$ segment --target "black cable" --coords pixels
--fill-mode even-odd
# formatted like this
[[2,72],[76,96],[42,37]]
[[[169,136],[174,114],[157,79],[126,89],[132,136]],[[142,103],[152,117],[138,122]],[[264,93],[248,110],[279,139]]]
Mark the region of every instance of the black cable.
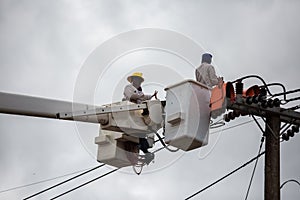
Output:
[[265,136],[265,132],[262,128],[260,124],[259,124],[257,120],[254,116],[253,114],[252,117],[261,131],[263,134],[263,136]]
[[83,175],[88,173],[99,168],[104,166],[106,164],[102,164],[100,165],[95,167],[91,169],[77,175],[66,180],[54,185],[43,190],[27,197],[22,200],[26,200],[41,194],[52,189],[68,182]]
[[[33,185],[49,181],[64,177],[70,175],[77,173],[79,172],[75,172],[73,173],[57,177],[50,179],[45,180],[30,184],[26,185],[20,186],[13,188],[8,189],[1,191],[0,192],[1,193],[17,189]],[[247,124],[251,122],[253,122],[253,120],[249,120],[249,121],[244,122],[236,125],[225,128],[221,130],[222,131],[228,130],[233,128]],[[166,147],[163,147],[159,149],[151,153],[155,153],[165,148]],[[158,139],[153,142],[155,143],[159,141],[161,140]],[[212,134],[219,132],[220,132],[220,131],[216,131],[211,133]],[[166,137],[161,137],[161,139],[163,139]],[[83,170],[79,171],[80,172]]]
[[300,89],[294,89],[296,90],[284,91],[283,93],[279,93],[272,95],[272,97],[284,95],[293,93],[300,92]]
[[[164,137],[162,138],[157,131],[154,130],[149,127],[152,132],[155,133],[155,134],[158,138],[161,143],[164,147],[165,148],[169,151],[172,152],[176,152],[180,149],[179,148],[175,149],[176,150],[171,149],[167,146],[163,140],[163,138],[166,138]],[[154,141],[154,143],[156,142],[158,141]]]
[[272,83],[265,85],[268,87],[269,86],[278,85],[282,87],[283,88],[283,92],[281,93],[279,94],[281,95],[275,94],[273,94],[272,97],[279,96],[283,95],[284,97],[284,101],[286,101],[286,93],[287,95],[286,89],[284,85],[280,83]]
[[290,108],[287,109],[289,110],[298,110],[300,107],[300,105],[296,105],[298,106],[294,106]]
[[[255,162],[255,163],[252,173],[249,184],[246,195],[245,200],[247,200],[249,194],[253,179],[255,172],[258,162],[259,159],[257,158]],[[264,135],[261,139],[260,147],[259,148],[258,155],[260,154],[262,147],[262,146],[264,142]]]
[[169,148],[164,142],[161,136],[155,131],[156,132],[154,132],[159,139],[159,140],[164,147],[169,151],[172,152],[176,152],[180,149],[178,148],[174,150]]
[[286,100],[287,103],[293,101],[300,100],[300,97],[295,97],[297,98],[293,98]]
[[262,118],[265,123],[267,128],[270,130],[271,134],[275,139],[279,139],[280,137],[281,136],[277,136],[274,132],[273,130],[269,125],[264,118]]
[[[159,141],[161,140],[158,139],[154,141],[154,144]],[[161,137],[163,139],[166,137]]]
[[[291,124],[286,123],[283,127],[280,128],[283,129],[280,134],[281,135],[285,133],[285,131],[286,131],[293,125]],[[293,119],[293,121],[294,121],[294,120]]]
[[[247,124],[254,121],[255,120],[248,120],[250,121],[243,122],[239,124],[228,127],[221,130],[215,131],[210,133],[210,134],[214,134],[219,132],[231,129],[237,127]],[[158,142],[159,140],[160,142],[159,138],[158,140],[155,140],[154,143]],[[163,139],[166,137],[161,137]]]
[[250,120],[239,124],[228,127],[221,130],[216,131],[209,134],[212,134],[223,131],[227,130],[240,126],[247,124],[251,122],[253,122],[253,120]]
[[264,80],[264,79],[257,75],[247,75],[249,76],[245,76],[234,81],[231,83],[240,82],[245,79],[250,78],[256,78],[260,80],[261,80],[261,81],[265,87],[268,93],[272,96],[272,94],[269,89],[265,81]]
[[39,181],[32,183],[27,184],[19,186],[18,186],[11,188],[0,191],[0,193],[2,193],[14,190],[19,189],[26,187],[32,186],[38,184],[51,181],[54,180],[68,176],[76,174],[90,169],[90,168],[86,169],[85,169],[70,173],[59,176],[58,176],[51,178]]
[[280,189],[282,189],[284,185],[288,183],[289,182],[294,182],[298,184],[300,187],[300,185],[299,181],[295,180],[296,179],[291,179],[289,180],[288,180],[283,183],[282,184],[280,187]]
[[81,187],[82,187],[97,180],[106,176],[118,170],[119,168],[112,170],[111,171],[104,174],[91,180],[84,183],[76,187],[69,190],[54,197],[49,200],[53,200],[58,198],[75,190],[80,188]]
[[258,155],[242,165],[229,173],[224,176],[216,181],[212,183],[204,188],[193,194],[185,199],[186,200],[190,199],[195,196],[204,191],[213,186],[224,179],[241,169],[251,163],[255,160],[257,159],[264,154],[265,154],[265,151],[264,151]]

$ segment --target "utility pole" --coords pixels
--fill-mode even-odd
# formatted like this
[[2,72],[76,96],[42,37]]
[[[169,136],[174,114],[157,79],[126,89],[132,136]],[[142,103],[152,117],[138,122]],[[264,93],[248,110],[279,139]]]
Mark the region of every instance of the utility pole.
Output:
[[[299,131],[300,119],[300,113],[293,110],[281,108],[278,100],[270,100],[270,104],[266,104],[265,102],[257,100],[257,96],[244,97],[240,97],[235,100],[230,99],[228,94],[226,108],[234,111],[225,115],[225,122],[228,118],[227,122],[240,115],[236,113],[241,113],[245,115],[253,115],[262,117],[266,119],[265,126],[265,135],[266,139],[265,148],[265,182],[264,184],[265,188],[264,200],[280,200],[280,137],[280,130],[281,122],[289,123],[294,125],[294,131]],[[286,133],[285,135],[287,138],[283,140],[288,140],[289,135],[288,137]],[[227,91],[235,91],[229,88]],[[294,133],[290,136],[293,137]]]
[[265,148],[265,189],[264,199],[267,200],[280,200],[280,115],[274,115],[270,114],[272,115],[267,115],[266,120],[265,135],[266,139]]

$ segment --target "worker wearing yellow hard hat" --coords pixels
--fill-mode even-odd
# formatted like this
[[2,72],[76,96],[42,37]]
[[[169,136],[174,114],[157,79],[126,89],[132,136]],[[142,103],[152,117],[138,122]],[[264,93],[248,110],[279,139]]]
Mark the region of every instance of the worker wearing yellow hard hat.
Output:
[[[153,97],[157,98],[157,91],[155,91],[153,95],[148,95],[143,93],[141,85],[142,82],[144,82],[143,74],[139,72],[136,72],[131,75],[127,77],[127,79],[130,84],[126,85],[124,89],[124,95],[123,100],[126,100],[135,103],[142,103],[142,101],[149,100]],[[139,149],[143,151],[145,155],[147,160],[153,160],[154,156],[154,154],[149,152],[148,149],[150,147],[147,138],[140,137],[139,140]]]
[[143,74],[139,72],[136,72],[131,75],[127,77],[128,82],[132,83],[133,78],[141,78],[139,79],[143,82],[144,81]]
[[141,83],[144,82],[143,74],[139,72],[136,72],[131,75],[127,77],[128,82],[130,82],[131,83],[125,86],[123,94],[124,94],[123,100],[127,100],[136,103],[141,103],[142,101],[149,100],[154,97],[157,99],[157,91],[155,91],[153,95],[144,94],[142,90]]

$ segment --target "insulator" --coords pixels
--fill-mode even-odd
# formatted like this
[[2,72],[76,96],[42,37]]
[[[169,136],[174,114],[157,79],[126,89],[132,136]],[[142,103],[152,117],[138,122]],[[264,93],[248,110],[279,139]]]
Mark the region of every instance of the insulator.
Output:
[[229,119],[228,114],[225,114],[224,116],[224,120],[225,122],[229,122],[230,121],[230,117]]
[[266,88],[262,87],[261,89],[260,87],[260,93],[262,96],[266,96],[267,95],[267,91]]
[[228,117],[230,120],[234,120],[235,118],[235,116],[233,112],[229,112],[231,113],[228,113]]
[[282,139],[286,141],[290,140],[289,139],[289,137],[286,133],[282,135]]
[[250,96],[249,95],[246,99],[246,103],[249,105],[253,104],[252,103],[252,97]]
[[261,102],[261,106],[264,108],[267,108],[268,106],[267,101],[266,100],[262,100]]
[[293,127],[292,125],[292,130],[294,133],[298,133],[299,131],[299,125],[294,125]]
[[252,98],[252,102],[256,104],[258,103],[258,96],[256,95],[255,94]]
[[234,110],[233,113],[235,117],[239,117],[241,115],[240,111]]
[[294,136],[294,132],[293,131],[289,129],[287,132],[287,134],[288,136],[293,137]]
[[237,82],[236,85],[236,94],[241,94],[242,96],[243,92],[243,83],[241,82]]
[[280,100],[277,98],[276,97],[273,101],[273,105],[276,107],[279,107],[280,105]]
[[261,102],[264,100],[265,100],[265,95],[263,95],[259,94],[257,99],[260,103]]
[[268,99],[267,103],[268,107],[273,108],[274,104],[273,105],[273,100],[272,99]]

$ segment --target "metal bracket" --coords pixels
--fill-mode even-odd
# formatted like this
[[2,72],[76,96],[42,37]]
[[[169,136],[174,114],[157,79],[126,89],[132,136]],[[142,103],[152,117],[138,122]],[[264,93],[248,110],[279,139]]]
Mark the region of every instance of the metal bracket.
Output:
[[258,104],[254,104],[248,105],[247,103],[243,102],[236,102],[230,103],[230,101],[227,102],[229,102],[227,105],[227,109],[238,110],[246,112],[248,114],[265,117],[269,114],[278,115],[280,116],[280,120],[283,122],[284,122],[295,124],[299,124],[300,126],[300,113],[292,110],[277,107],[271,108],[264,108]]

